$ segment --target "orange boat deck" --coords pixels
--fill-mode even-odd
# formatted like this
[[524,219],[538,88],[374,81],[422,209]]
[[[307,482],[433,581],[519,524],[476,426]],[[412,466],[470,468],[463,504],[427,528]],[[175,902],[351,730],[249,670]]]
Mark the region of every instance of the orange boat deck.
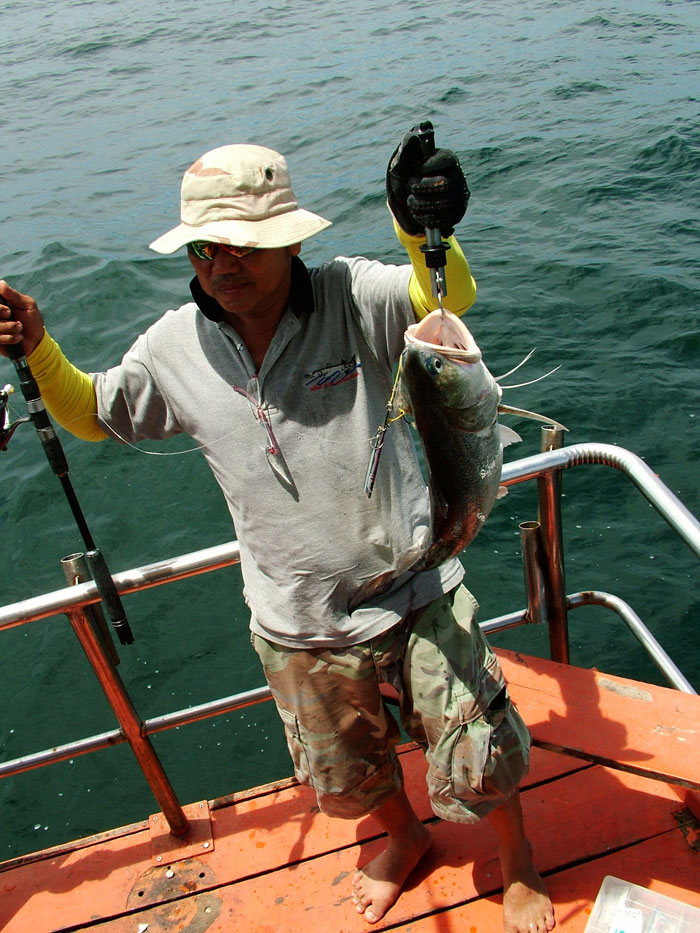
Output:
[[[121,933],[299,931],[308,927],[350,933],[371,928],[354,911],[350,893],[351,873],[382,846],[381,830],[371,816],[357,822],[328,819],[317,811],[313,794],[290,780],[186,807],[192,830],[184,841],[173,840],[160,817],[0,865],[0,928],[6,933],[87,930]],[[554,902],[559,930],[583,932],[605,875],[613,875],[700,908],[700,697],[498,650],[512,695],[533,733],[532,768],[522,788],[523,810],[539,868]],[[490,933],[501,929],[502,888],[494,835],[487,822],[461,827],[434,818],[424,790],[425,762],[419,750],[407,745],[401,754],[409,795],[419,815],[433,829],[434,845],[387,916],[373,929],[404,929],[413,933]]]

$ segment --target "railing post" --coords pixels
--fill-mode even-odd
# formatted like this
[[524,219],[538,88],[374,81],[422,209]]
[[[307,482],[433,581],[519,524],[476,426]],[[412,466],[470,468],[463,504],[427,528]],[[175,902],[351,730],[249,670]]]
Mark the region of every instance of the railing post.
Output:
[[[564,573],[563,544],[561,522],[561,470],[552,469],[537,478],[539,520],[542,532],[541,539],[545,585],[546,613],[549,627],[550,655],[553,660],[568,664],[570,660],[566,593]],[[552,425],[544,425],[542,431],[541,452],[558,449],[563,445],[563,430]]]
[[[144,733],[142,722],[116,669],[112,653],[114,649],[111,639],[107,641],[98,620],[88,606],[88,611],[80,608],[71,609],[66,614],[82,646],[111,707],[146,779],[169,825],[171,833],[177,836],[184,836],[188,832],[189,823],[149,738]],[[84,554],[75,554],[61,560],[69,584],[81,583],[90,578],[86,559]]]

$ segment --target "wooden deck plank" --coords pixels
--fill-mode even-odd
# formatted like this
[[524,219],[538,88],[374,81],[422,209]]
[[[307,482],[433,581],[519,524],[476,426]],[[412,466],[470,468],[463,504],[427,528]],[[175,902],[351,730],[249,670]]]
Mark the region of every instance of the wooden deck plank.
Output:
[[[694,906],[700,908],[700,880],[698,876],[698,854],[687,848],[676,829],[592,861],[561,870],[546,877],[546,884],[555,908],[557,923],[556,930],[562,933],[584,933],[592,908],[605,876],[612,875]],[[493,933],[501,928],[502,897],[498,894],[456,907],[448,912],[426,916],[410,923],[410,933]]]
[[[339,910],[347,911],[346,896],[338,890],[356,864],[368,861],[380,830],[372,817],[358,823],[327,819],[317,811],[312,793],[295,785],[233,796],[232,802],[213,811],[214,850],[179,866],[169,889],[154,867],[148,830],[130,826],[127,835],[100,837],[6,871],[0,866],[0,927],[8,933],[33,933],[86,923],[143,906],[137,916],[160,913],[146,910],[160,896],[180,897],[179,881],[191,892],[209,888],[213,891],[177,902],[182,912],[201,902],[209,913],[218,905],[215,889],[234,899],[238,930],[267,929],[248,917],[251,927],[241,926],[250,903],[259,906],[258,887],[281,886],[272,909],[263,897],[269,929],[283,930],[290,897],[284,894],[303,878],[304,914],[339,928]],[[498,650],[514,698],[538,742],[633,771],[664,775],[687,786],[700,787],[697,698],[593,671],[582,670]],[[524,808],[537,829],[530,834],[555,871],[573,858],[598,857],[606,848],[629,844],[630,830],[640,838],[662,832],[672,807],[680,807],[672,788],[656,782],[654,792],[634,783],[630,776],[535,748]],[[495,856],[484,861],[481,850],[494,852],[487,825],[469,828],[470,849],[464,854],[453,827],[435,826],[436,844],[420,885],[406,892],[390,917],[392,924],[402,917],[446,908],[465,885],[465,867],[471,864],[473,898],[480,892],[498,870]],[[420,751],[402,751],[408,794],[422,819],[432,818],[424,789],[425,762]],[[571,851],[558,851],[558,836]],[[591,820],[591,813],[605,814],[598,820]],[[579,830],[572,842],[570,826]]]
[[[548,876],[546,882],[555,907],[558,931],[562,933],[583,933],[605,875],[613,875],[700,908],[697,872],[697,855],[684,846],[672,831],[610,855]],[[299,915],[287,926],[277,927],[262,918],[256,927],[246,927],[244,917],[233,903],[214,906],[200,895],[197,905],[173,905],[167,918],[151,911],[139,915],[139,923],[148,923],[148,933],[159,933],[178,928],[174,924],[188,922],[193,925],[197,917],[212,920],[207,933],[223,933],[234,929],[239,933],[270,933],[274,930],[286,933],[299,931]],[[502,927],[502,899],[500,894],[491,894],[446,910],[440,910],[407,922],[399,928],[415,933],[493,933]],[[351,933],[386,928],[383,924],[370,927],[359,918],[349,917],[348,922],[337,928],[337,933]],[[106,933],[130,933],[134,930],[133,921],[122,918],[100,927]],[[663,878],[649,877],[649,865],[663,865]],[[396,919],[392,911],[387,919],[395,929]],[[303,922],[316,922],[318,918],[309,910],[310,917]]]
[[552,750],[566,750],[602,764],[648,774],[691,788],[700,789],[700,703],[697,696],[602,673],[593,669],[587,670],[499,649],[497,653],[509,686],[510,693],[531,730],[534,742]]
[[[6,933],[24,933],[29,915],[45,918],[47,931],[121,913],[128,903],[138,902],[141,889],[143,906],[150,904],[149,897],[161,896],[163,887],[154,884],[155,873],[148,829],[144,827],[123,837],[109,836],[70,851],[61,852],[35,862],[26,862],[10,872],[0,872],[0,928]],[[340,849],[344,850],[380,833],[380,827],[372,817],[358,822],[331,819],[318,812],[312,791],[293,784],[266,792],[234,795],[235,802],[212,811],[214,850],[200,857],[204,878],[197,871],[188,882],[203,888],[212,883],[229,883]],[[425,759],[417,748],[405,746],[401,753],[407,792],[422,820],[432,817],[425,790]],[[538,784],[581,768],[581,763],[553,753],[536,750],[526,784]],[[40,928],[33,924],[32,933],[40,933]]]
[[[551,873],[590,857],[597,860],[611,850],[634,845],[654,837],[666,836],[674,847],[686,846],[671,814],[680,806],[674,789],[641,777],[597,767],[559,778],[545,787],[536,786],[523,794],[523,808],[541,872]],[[365,921],[354,912],[350,896],[351,875],[356,865],[366,863],[384,844],[380,839],[339,850],[266,875],[223,886],[204,895],[164,907],[146,910],[98,926],[104,933],[133,933],[137,923],[148,923],[148,933],[158,933],[174,922],[208,909],[212,932],[234,929],[243,933],[295,933],[309,926],[349,933],[368,929]],[[485,820],[474,826],[458,827],[438,820],[432,827],[435,845],[384,922],[373,926],[376,930],[402,923],[414,929],[417,920],[482,897],[499,909],[497,925],[481,928],[490,931],[499,929],[501,880],[494,833]],[[426,929],[455,930],[463,927],[451,925],[452,914],[439,913],[443,924]],[[470,916],[478,909],[472,904]]]

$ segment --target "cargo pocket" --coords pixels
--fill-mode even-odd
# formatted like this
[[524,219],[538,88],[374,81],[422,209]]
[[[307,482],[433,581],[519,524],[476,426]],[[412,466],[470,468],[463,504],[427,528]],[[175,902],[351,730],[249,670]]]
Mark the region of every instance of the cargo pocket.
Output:
[[461,721],[461,729],[456,734],[453,749],[451,769],[454,796],[458,799],[469,796],[485,794],[492,754],[492,737],[504,719],[507,700],[507,694],[504,686],[491,701],[483,713],[472,718],[475,707],[464,704],[464,715]]
[[313,786],[307,751],[304,744],[296,715],[282,708],[278,704],[277,709],[283,724],[288,748],[292,759],[295,776],[299,783]]
[[502,680],[497,682],[485,672],[478,695],[465,694],[456,698],[455,717],[447,723],[441,740],[431,752],[428,782],[432,806],[435,813],[445,819],[461,822],[475,822],[513,793],[527,770],[529,741],[527,730],[512,705]]
[[[484,780],[491,756],[491,742],[493,731],[501,724],[505,711],[505,704],[507,697],[505,686],[494,682],[490,676],[483,676],[479,692],[475,698],[468,694],[458,698],[459,726],[454,732],[451,747],[450,770],[453,796],[458,799],[467,798],[484,793]],[[497,688],[498,691],[494,697],[493,690]]]

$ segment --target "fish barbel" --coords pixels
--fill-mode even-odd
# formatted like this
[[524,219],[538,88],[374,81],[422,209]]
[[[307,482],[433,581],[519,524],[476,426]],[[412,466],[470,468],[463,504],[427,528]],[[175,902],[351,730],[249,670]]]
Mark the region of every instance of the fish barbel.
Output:
[[408,570],[427,570],[436,567],[465,548],[477,535],[485,522],[499,493],[504,441],[519,440],[515,432],[498,425],[498,409],[502,391],[483,362],[481,352],[470,332],[460,319],[450,312],[437,310],[407,329],[400,364],[400,408],[412,415],[423,447],[427,464],[431,505],[431,532],[427,549],[419,555],[407,555],[396,568],[365,583],[354,597],[351,608],[388,590],[396,578]]

